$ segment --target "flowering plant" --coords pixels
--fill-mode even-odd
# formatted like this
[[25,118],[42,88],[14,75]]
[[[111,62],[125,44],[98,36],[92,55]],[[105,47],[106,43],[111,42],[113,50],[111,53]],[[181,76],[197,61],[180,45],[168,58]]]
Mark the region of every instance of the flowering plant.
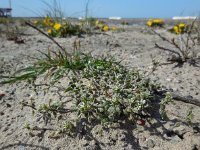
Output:
[[107,25],[103,27],[102,30],[105,32],[109,31],[109,25],[108,27]]
[[53,26],[48,28],[48,34],[53,37],[61,36],[61,32],[60,32],[62,27],[60,23],[56,22]]
[[147,23],[146,22],[147,26],[152,27],[157,26],[162,27],[164,24],[164,20],[160,19],[149,19]]
[[173,29],[172,27],[169,31],[176,34],[182,34],[186,32],[187,30],[187,25],[182,23],[179,24],[174,26],[173,25]]
[[97,20],[95,23],[95,29],[100,29],[100,30],[105,32],[109,31],[109,26],[105,25],[105,22],[100,20]]
[[[73,24],[67,21],[65,21],[59,22],[54,20],[54,19],[47,16],[46,16],[42,22],[43,27],[46,27],[47,29],[48,35],[52,36],[53,37],[65,37],[69,35],[73,35],[80,34],[84,32],[81,26],[82,25]],[[34,25],[38,25],[38,23],[39,22],[36,22],[37,24]]]
[[44,28],[49,27],[47,28],[52,27],[53,27],[55,23],[53,19],[48,16],[47,16],[42,20],[38,19],[33,21],[33,24],[37,26],[38,27]]
[[51,18],[47,16],[46,16],[44,20],[43,21],[43,25],[47,27],[50,27],[54,25],[54,20]]

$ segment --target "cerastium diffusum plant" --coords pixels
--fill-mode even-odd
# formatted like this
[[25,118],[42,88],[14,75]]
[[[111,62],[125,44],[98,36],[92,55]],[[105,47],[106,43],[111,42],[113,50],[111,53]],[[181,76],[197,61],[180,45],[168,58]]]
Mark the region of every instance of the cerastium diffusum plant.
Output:
[[[48,74],[52,81],[49,86],[54,86],[52,82],[54,83],[64,78],[64,74],[71,73],[68,75],[69,81],[64,90],[67,96],[71,97],[71,101],[64,103],[61,101],[51,101],[47,104],[42,104],[38,107],[33,101],[30,103],[22,101],[22,105],[33,109],[34,113],[41,114],[45,124],[50,122],[52,118],[66,118],[67,115],[74,113],[76,117],[75,121],[85,117],[90,123],[92,119],[104,125],[109,124],[113,122],[117,122],[121,119],[129,119],[133,120],[141,118],[145,119],[145,116],[149,116],[149,110],[153,107],[153,103],[155,99],[155,95],[154,91],[158,89],[158,85],[145,78],[140,71],[136,69],[130,70],[127,69],[123,66],[111,59],[101,58],[96,58],[86,55],[77,54],[72,57],[70,61],[60,52],[58,53],[49,51],[48,54],[45,54],[46,58],[37,62],[32,66],[24,69],[21,71],[16,73],[14,77],[2,83],[11,83],[23,80],[32,80],[32,84],[41,74]],[[73,103],[71,108],[66,107],[72,103]],[[69,123],[66,127],[72,128]]]
[[[64,94],[63,98],[56,100],[49,99],[48,103],[38,104],[37,99],[31,99],[31,101],[23,100],[21,103],[23,107],[27,107],[33,109],[32,114],[43,119],[45,126],[53,120],[57,120],[59,124],[61,121],[63,130],[64,131],[72,130],[79,120],[85,119],[87,123],[92,124],[92,121],[106,125],[123,120],[132,120],[133,122],[139,119],[145,119],[151,116],[151,110],[155,109],[154,106],[156,99],[156,92],[159,88],[159,85],[144,76],[142,72],[136,69],[128,69],[112,59],[113,58],[95,58],[88,54],[83,54],[77,51],[73,54],[70,54],[54,40],[50,37],[49,37],[55,44],[59,45],[60,50],[54,51],[49,49],[47,53],[41,52],[44,57],[43,59],[38,59],[33,65],[18,71],[9,78],[0,84],[13,83],[25,80],[33,84],[35,92],[43,90],[47,87],[49,89],[57,87],[59,93],[61,90]],[[65,85],[67,87],[62,87],[60,84],[64,78],[68,81]],[[39,85],[36,83],[38,78],[43,78]],[[48,35],[39,30],[43,34],[48,37]],[[64,99],[67,97],[71,99],[68,100]],[[68,117],[72,114],[73,118]],[[30,124],[27,128],[31,129]],[[165,106],[165,103],[161,104]]]

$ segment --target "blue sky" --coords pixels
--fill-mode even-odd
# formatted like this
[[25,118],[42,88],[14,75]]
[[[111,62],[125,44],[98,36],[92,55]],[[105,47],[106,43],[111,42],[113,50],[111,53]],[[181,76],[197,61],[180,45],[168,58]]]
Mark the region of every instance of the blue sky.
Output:
[[[200,14],[200,0],[90,0],[89,8],[89,12],[90,16],[96,17],[100,17],[119,16],[125,18],[170,18],[174,16],[192,16]],[[44,11],[47,7],[42,0],[12,0],[13,16],[22,16],[20,17],[28,16],[26,17],[32,16],[45,15],[43,9]],[[84,16],[84,12],[87,0],[56,0],[61,4],[62,8],[67,16],[74,17]],[[0,7],[5,7],[9,6],[9,0],[0,0]],[[45,0],[46,2],[50,3],[54,0]]]

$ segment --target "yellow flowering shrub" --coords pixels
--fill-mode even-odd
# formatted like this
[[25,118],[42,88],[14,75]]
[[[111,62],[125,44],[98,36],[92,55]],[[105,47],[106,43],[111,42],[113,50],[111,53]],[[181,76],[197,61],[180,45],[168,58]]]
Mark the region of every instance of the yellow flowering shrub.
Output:
[[172,27],[174,28],[169,29],[170,32],[177,34],[182,34],[186,32],[187,30],[187,25],[182,23],[179,24]]
[[157,26],[162,27],[164,24],[165,23],[164,20],[160,19],[149,19],[147,23],[146,22],[147,26],[152,27]]
[[95,23],[95,29],[98,29],[105,32],[109,31],[109,26],[104,24],[106,23],[105,22],[100,20],[97,20]]
[[54,21],[49,21],[51,22],[47,21],[52,19],[50,18],[45,18],[44,22],[48,23],[45,25],[48,25],[48,31],[47,29],[48,35],[49,35],[53,37],[61,36],[62,35],[61,31],[62,25],[60,23],[56,22],[54,24]]
[[36,20],[32,22],[33,24],[39,28],[44,28],[47,32],[49,36],[54,37],[65,37],[69,35],[78,35],[82,33],[86,33],[85,32],[83,29],[81,24],[72,24],[68,21],[64,21],[60,22],[56,19],[55,21],[54,19],[47,16],[42,20]]
[[147,24],[148,26],[152,26],[153,22],[152,21],[148,21]]
[[180,33],[184,33],[185,32],[187,27],[186,24],[181,24],[183,23],[179,24],[179,31]]
[[105,22],[104,22],[100,20],[96,20],[95,24],[95,28],[94,29],[100,30],[105,32],[109,31],[109,26],[105,25]]

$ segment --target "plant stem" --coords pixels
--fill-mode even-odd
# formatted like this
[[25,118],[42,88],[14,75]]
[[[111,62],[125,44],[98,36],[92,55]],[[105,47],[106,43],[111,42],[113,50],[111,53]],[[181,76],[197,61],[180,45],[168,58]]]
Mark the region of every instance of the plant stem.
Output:
[[35,29],[51,40],[53,42],[65,53],[69,56],[72,56],[68,53],[67,53],[63,47],[50,36],[44,32],[40,29],[28,22],[26,22],[24,23],[31,27]]

